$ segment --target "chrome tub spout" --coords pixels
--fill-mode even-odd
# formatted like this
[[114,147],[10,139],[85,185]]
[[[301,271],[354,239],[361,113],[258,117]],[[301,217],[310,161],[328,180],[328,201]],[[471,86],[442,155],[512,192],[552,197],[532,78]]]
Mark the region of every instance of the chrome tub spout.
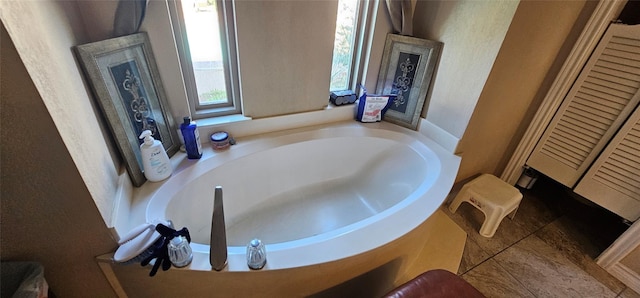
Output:
[[227,264],[227,252],[226,231],[224,215],[222,186],[215,186],[214,203],[211,226],[210,249],[210,254],[209,258],[211,267],[215,270],[218,271],[222,270]]

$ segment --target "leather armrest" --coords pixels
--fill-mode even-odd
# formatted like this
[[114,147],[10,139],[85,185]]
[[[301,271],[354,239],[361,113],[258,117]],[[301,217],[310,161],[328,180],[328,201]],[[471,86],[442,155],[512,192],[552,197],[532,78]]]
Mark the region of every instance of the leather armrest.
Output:
[[460,297],[471,298],[484,298],[485,296],[463,279],[457,275],[445,270],[438,269],[425,272],[413,279],[393,290],[383,297],[388,298],[427,297],[434,298]]

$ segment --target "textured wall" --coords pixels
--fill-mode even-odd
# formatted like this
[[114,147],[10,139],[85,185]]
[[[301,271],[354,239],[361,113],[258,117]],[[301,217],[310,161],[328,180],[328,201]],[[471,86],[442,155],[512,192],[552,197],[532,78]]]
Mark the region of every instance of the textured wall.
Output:
[[337,1],[238,1],[235,3],[237,39],[242,94],[244,102],[243,111],[245,116],[257,118],[315,110],[320,110],[328,104],[329,85],[337,9]]
[[598,2],[592,1],[549,1],[523,0],[519,5],[491,72],[483,89],[466,131],[458,148],[463,157],[457,180],[466,178],[478,173],[492,173],[499,176],[546,93],[593,10]]
[[31,79],[3,25],[1,34],[0,103],[0,117],[1,135],[0,150],[1,198],[0,219],[1,255],[2,261],[38,261],[45,267],[45,276],[52,291],[59,297],[85,297],[89,296],[110,297],[115,296],[93,257],[113,250],[116,244],[111,238],[95,204],[36,87]]
[[[19,54],[22,61],[53,121],[95,203],[106,221],[111,218],[118,176],[117,171],[120,161],[112,142],[110,134],[101,120],[99,110],[87,88],[78,65],[72,51],[72,47],[86,42],[83,26],[75,2],[47,0],[48,1],[0,1],[0,16],[5,27]],[[38,22],[28,22],[24,20],[38,20]]]
[[518,5],[518,1],[478,1],[472,0],[450,1],[421,1],[417,3],[414,19],[415,36],[445,43],[431,91],[430,103],[428,109],[423,110],[422,117],[428,120],[458,138],[462,137],[481,92],[493,65],[515,11]]

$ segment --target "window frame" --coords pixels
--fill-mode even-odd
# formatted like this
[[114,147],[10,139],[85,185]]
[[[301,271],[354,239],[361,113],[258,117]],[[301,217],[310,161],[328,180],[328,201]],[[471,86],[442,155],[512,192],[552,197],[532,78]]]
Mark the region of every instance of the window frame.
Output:
[[376,15],[376,9],[379,1],[369,0],[365,0],[363,1],[359,1],[356,16],[356,24],[354,40],[354,48],[348,85],[349,89],[357,93],[359,89],[360,84],[365,84],[364,80],[368,71],[367,64],[372,48],[372,44]]
[[364,1],[358,0],[356,9],[354,35],[353,40],[353,50],[351,56],[351,61],[349,69],[349,78],[347,84],[347,89],[328,90],[331,92],[347,90],[356,91],[360,82],[364,76],[364,72],[366,68],[364,64],[366,60],[366,54],[368,51],[366,47],[366,37],[369,33],[370,27],[367,21],[371,19],[370,13],[375,1]]
[[190,52],[181,0],[174,1],[168,1],[168,6],[180,64],[186,94],[188,102],[189,110],[193,119],[198,119],[229,115],[238,114],[242,114],[242,106],[239,75],[238,68],[238,59],[235,36],[234,17],[235,11],[232,0],[216,0],[217,11],[220,29],[222,60],[228,100],[227,103],[200,105],[194,70]]

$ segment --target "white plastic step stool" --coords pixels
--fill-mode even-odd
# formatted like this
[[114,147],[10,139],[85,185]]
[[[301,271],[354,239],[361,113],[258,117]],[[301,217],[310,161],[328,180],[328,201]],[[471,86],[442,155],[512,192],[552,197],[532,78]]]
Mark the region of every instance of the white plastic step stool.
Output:
[[449,210],[454,214],[462,202],[467,202],[482,211],[486,217],[480,229],[479,234],[485,237],[492,237],[503,219],[507,214],[512,220],[522,199],[522,195],[518,189],[513,186],[490,174],[484,174],[465,184],[449,206]]

